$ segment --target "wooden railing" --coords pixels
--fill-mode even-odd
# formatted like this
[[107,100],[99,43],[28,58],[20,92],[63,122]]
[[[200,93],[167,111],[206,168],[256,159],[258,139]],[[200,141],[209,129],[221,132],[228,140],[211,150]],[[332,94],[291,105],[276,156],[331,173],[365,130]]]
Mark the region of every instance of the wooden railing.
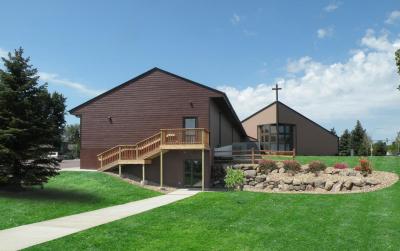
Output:
[[230,157],[232,162],[237,163],[249,163],[254,164],[260,160],[269,157],[286,157],[294,159],[296,155],[295,148],[291,151],[278,151],[264,150],[260,150],[252,148],[251,150],[243,150],[221,151],[215,151],[219,154],[225,155]]
[[206,129],[198,128],[188,129],[180,128],[178,129],[161,129],[161,144],[164,145],[184,145],[199,144],[203,144],[208,147],[209,143],[209,133]]
[[179,128],[177,129],[161,129],[160,132],[133,145],[118,145],[103,152],[97,155],[98,159],[100,162],[100,169],[111,164],[116,163],[120,160],[138,160],[143,159],[151,155],[159,152],[162,145],[168,146],[169,145],[202,145],[206,148],[209,148],[209,132],[205,129],[196,128],[190,129]]

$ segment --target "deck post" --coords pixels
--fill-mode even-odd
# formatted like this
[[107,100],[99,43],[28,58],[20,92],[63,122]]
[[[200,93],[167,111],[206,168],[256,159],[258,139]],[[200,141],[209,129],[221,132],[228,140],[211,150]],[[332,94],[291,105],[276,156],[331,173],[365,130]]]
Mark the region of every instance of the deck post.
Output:
[[121,146],[119,146],[118,150],[119,148],[119,160],[121,160]]
[[163,186],[163,150],[161,150],[160,155],[160,187],[162,190]]
[[145,165],[143,162],[142,167],[142,185],[145,185]]
[[102,169],[103,165],[103,158],[101,154],[100,159],[100,169]]
[[118,165],[119,171],[119,175],[121,178],[122,173],[121,164]]
[[204,159],[205,159],[204,156],[204,147],[202,150],[202,191],[204,191],[205,183],[205,179],[204,175],[205,177],[205,173],[204,162],[205,162]]
[[253,165],[255,162],[254,150],[254,146],[252,149],[251,147],[251,159]]

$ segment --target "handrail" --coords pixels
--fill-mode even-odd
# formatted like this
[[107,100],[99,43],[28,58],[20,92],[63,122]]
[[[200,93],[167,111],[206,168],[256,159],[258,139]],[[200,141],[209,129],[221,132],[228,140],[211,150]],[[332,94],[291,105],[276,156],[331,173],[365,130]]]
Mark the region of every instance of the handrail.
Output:
[[201,144],[208,148],[209,144],[209,131],[204,128],[176,128],[172,129],[159,129],[161,131],[132,145],[118,145],[97,154],[97,156],[101,164],[101,169],[105,165],[109,165],[120,160],[137,160],[141,158],[145,158],[151,153],[160,149],[161,145],[180,145]]

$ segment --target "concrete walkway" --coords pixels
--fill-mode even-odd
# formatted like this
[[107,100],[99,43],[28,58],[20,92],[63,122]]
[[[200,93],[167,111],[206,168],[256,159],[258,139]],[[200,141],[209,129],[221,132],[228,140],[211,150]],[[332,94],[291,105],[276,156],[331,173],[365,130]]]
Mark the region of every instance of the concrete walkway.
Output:
[[178,201],[192,196],[200,192],[196,190],[180,189],[168,194],[124,204],[73,215],[17,227],[4,230],[0,230],[0,251],[11,250],[18,250],[55,239],[78,232],[97,226],[137,214]]

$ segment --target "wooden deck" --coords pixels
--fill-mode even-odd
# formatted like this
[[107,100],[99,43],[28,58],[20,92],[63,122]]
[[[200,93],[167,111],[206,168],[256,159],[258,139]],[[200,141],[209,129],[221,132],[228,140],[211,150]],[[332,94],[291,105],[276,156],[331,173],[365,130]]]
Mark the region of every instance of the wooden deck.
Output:
[[97,155],[98,159],[100,162],[100,171],[104,171],[118,165],[129,164],[151,164],[151,160],[161,154],[161,150],[164,153],[169,150],[209,150],[209,133],[207,129],[199,128],[188,129],[182,128],[178,128],[176,129],[161,129],[160,132],[133,145],[118,145],[107,150]]

